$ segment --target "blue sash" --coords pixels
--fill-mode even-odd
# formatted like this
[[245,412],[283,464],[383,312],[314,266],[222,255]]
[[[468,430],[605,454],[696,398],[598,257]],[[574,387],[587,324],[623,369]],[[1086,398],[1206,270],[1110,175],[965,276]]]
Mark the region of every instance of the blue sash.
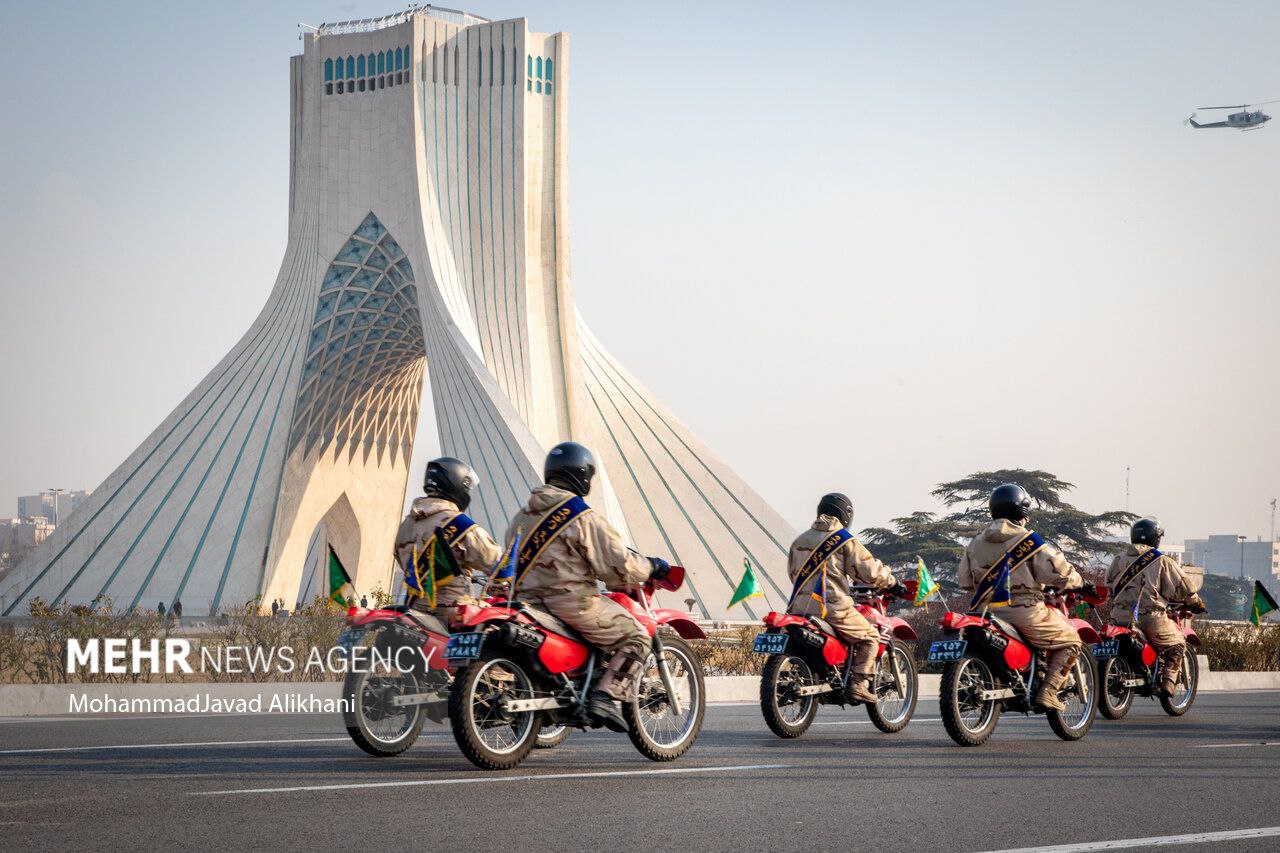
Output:
[[1125,571],[1117,581],[1111,595],[1112,600],[1129,586],[1146,568],[1162,556],[1162,552],[1153,547],[1139,556]]
[[788,605],[789,609],[803,587],[822,567],[835,552],[854,537],[848,530],[841,528],[831,534],[814,549],[799,570]]
[[997,607],[1008,605],[1011,599],[1010,582],[1010,573],[1047,545],[1046,541],[1038,534],[1032,531],[1016,543],[994,564],[990,567],[977,585],[969,606],[971,610],[984,603]]
[[518,585],[523,576],[534,564],[548,545],[564,531],[573,520],[591,509],[581,497],[573,496],[558,504],[542,517],[520,544],[516,560],[516,575],[513,586]]
[[[440,538],[439,534],[443,534],[443,541],[450,548],[455,547],[469,530],[476,525],[475,521],[463,513],[458,513],[445,525],[436,528],[437,532],[424,545],[421,552],[414,552],[424,555],[430,552],[430,545],[432,540]],[[422,571],[424,567],[420,558],[411,555],[405,566],[405,583],[411,595],[420,596],[424,594],[422,583]],[[435,567],[425,567],[433,571]]]

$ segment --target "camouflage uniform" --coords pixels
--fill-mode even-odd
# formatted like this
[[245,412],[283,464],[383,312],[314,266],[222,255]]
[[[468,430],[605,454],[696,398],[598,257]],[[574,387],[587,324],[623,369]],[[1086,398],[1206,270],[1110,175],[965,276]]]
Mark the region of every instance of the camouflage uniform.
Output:
[[[1052,586],[1062,589],[1074,589],[1083,586],[1083,580],[1055,547],[1048,544],[1012,572],[1010,578],[1010,605],[998,609],[995,615],[1011,624],[1031,646],[1050,652],[1043,687],[1035,699],[1040,705],[1059,710],[1063,707],[1056,694],[1080,653],[1081,643],[1078,632],[1062,614],[1044,605],[1044,586]],[[999,561],[1012,546],[1029,532],[1024,526],[1004,519],[995,519],[967,545],[958,568],[957,579],[960,586],[972,592],[990,567]]]
[[[479,524],[474,524],[452,548],[464,575],[449,579],[436,590],[436,607],[428,607],[424,598],[416,597],[412,605],[415,609],[433,614],[448,624],[459,605],[477,602],[471,595],[471,573],[476,572],[486,573],[496,564],[502,549]],[[404,567],[417,549],[419,555],[438,527],[443,527],[461,511],[454,502],[439,497],[427,496],[415,500],[408,515],[403,520],[397,533],[395,550],[398,566]]]
[[[640,661],[648,655],[652,643],[646,629],[619,604],[600,595],[597,581],[602,581],[611,589],[644,582],[650,575],[651,565],[648,559],[629,549],[618,534],[600,514],[590,511],[577,515],[544,549],[536,561],[518,580],[517,599],[540,605],[572,627],[593,645],[606,653],[622,652],[629,659]],[[548,484],[534,489],[524,507],[514,517],[506,532],[506,541],[512,542],[518,533],[528,535],[552,508],[574,495],[570,492]],[[600,688],[619,700],[624,698],[626,685],[623,679],[601,680]]]
[[[1194,600],[1198,598],[1176,560],[1163,553],[1160,558],[1148,565],[1138,577],[1112,599],[1111,616],[1112,623],[1128,625],[1136,602],[1141,602],[1138,606],[1138,626],[1155,649],[1161,653],[1163,666],[1161,682],[1170,685],[1176,682],[1181,669],[1186,641],[1174,620],[1168,615],[1168,606],[1172,601]],[[1141,555],[1151,548],[1145,544],[1131,544],[1125,552],[1115,557],[1109,570],[1107,582],[1113,589],[1120,578]]]

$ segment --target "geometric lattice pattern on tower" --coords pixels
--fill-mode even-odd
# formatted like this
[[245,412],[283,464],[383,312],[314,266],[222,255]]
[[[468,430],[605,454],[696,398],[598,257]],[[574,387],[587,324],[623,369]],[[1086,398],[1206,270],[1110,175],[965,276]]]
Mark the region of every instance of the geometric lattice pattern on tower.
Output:
[[408,257],[371,211],[348,240],[326,271],[309,335],[298,403],[291,432],[291,448],[304,441],[306,452],[332,443],[334,452],[390,454],[393,459],[411,449],[416,427],[422,361],[425,349],[414,277]]

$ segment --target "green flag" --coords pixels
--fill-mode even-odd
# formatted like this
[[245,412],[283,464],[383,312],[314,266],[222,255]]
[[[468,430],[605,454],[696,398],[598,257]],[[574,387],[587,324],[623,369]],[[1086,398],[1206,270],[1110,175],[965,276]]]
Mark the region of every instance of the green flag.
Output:
[[737,604],[752,598],[763,597],[764,593],[757,579],[750,561],[744,558],[743,562],[745,570],[744,574],[731,599],[726,609],[731,608]]
[[917,592],[913,602],[913,606],[921,606],[940,587],[931,576],[922,558],[917,556]]
[[331,546],[329,546],[329,599],[342,606],[348,606],[349,601],[354,599],[355,595],[354,587],[348,574]]
[[454,577],[462,574],[452,550],[441,536],[441,531],[437,527],[437,533],[429,541],[425,550],[419,553],[416,559],[417,574],[421,587],[421,594],[429,607],[437,606],[438,589]]
[[1264,616],[1280,608],[1277,603],[1260,581],[1255,580],[1251,615],[1249,621],[1260,627]]

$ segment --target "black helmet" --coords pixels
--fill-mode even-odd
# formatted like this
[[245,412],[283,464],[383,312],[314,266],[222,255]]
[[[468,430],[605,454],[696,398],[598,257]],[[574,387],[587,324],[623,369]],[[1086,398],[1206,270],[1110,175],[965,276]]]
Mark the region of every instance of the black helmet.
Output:
[[479,483],[479,478],[475,471],[466,463],[454,457],[442,457],[430,461],[427,466],[424,479],[424,490],[427,495],[441,498],[454,502],[460,509],[465,511],[471,500],[470,490]]
[[853,517],[853,507],[849,498],[841,493],[828,493],[821,498],[818,504],[817,511],[820,515],[825,514],[839,519],[843,527],[849,527]]
[[1156,518],[1144,518],[1135,522],[1131,527],[1130,542],[1136,544],[1143,544],[1153,547],[1158,547],[1165,531]]
[[1015,522],[1021,522],[1026,520],[1032,504],[1031,496],[1021,485],[1007,483],[998,486],[992,491],[989,503],[990,513],[993,519],[1004,519]]
[[596,470],[596,463],[590,450],[579,443],[568,441],[556,445],[548,454],[544,467],[544,482],[563,488],[580,496],[585,496],[589,493]]

